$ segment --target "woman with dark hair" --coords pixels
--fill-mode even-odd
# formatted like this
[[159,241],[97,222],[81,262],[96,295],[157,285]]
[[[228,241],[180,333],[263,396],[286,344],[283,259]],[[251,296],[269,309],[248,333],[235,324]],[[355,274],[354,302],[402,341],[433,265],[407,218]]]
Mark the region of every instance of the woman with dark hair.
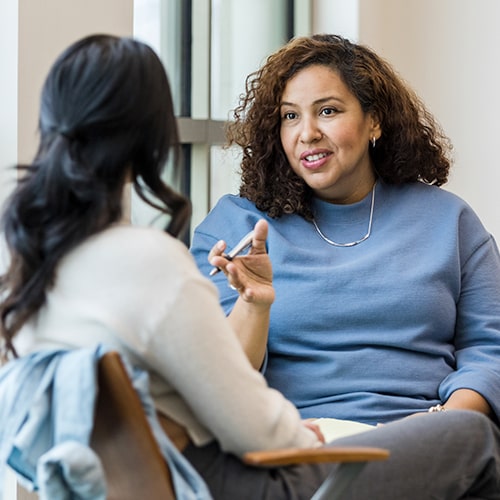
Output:
[[41,138],[37,154],[32,164],[19,166],[22,176],[19,185],[7,206],[3,218],[5,234],[11,253],[11,264],[1,283],[7,295],[0,307],[6,351],[16,352],[11,340],[17,331],[46,301],[47,292],[54,283],[57,265],[65,255],[88,238],[122,221],[122,196],[125,183],[132,182],[136,191],[143,200],[172,216],[167,231],[175,237],[182,230],[190,215],[190,203],[162,182],[161,173],[171,148],[176,151],[178,141],[167,77],[149,47],[127,40],[117,41],[105,36],[95,36],[76,43],[65,51],[54,65],[43,87],[39,124]]
[[[32,164],[20,167],[24,173],[6,206],[2,220],[8,259],[1,283],[0,324],[5,359],[47,349],[73,349],[104,344],[118,351],[133,365],[149,373],[151,394],[163,425],[175,445],[200,472],[215,499],[274,499],[309,498],[333,468],[327,464],[268,469],[248,467],[239,459],[245,452],[256,449],[321,446],[324,438],[316,425],[301,419],[297,409],[278,392],[269,388],[262,375],[253,369],[219,305],[216,287],[200,274],[186,247],[176,239],[189,213],[189,203],[164,183],[161,176],[169,151],[178,145],[168,80],[160,60],[148,46],[131,39],[100,35],[77,41],[60,56],[50,70],[43,89],[40,122],[41,144]],[[356,483],[352,498],[422,498],[422,488],[405,479],[410,469],[430,481],[435,476],[435,462],[443,459],[442,446],[451,441],[461,450],[448,465],[452,472],[441,477],[436,491],[477,492],[483,499],[498,484],[495,457],[485,443],[498,443],[499,436],[483,415],[458,415],[445,420],[440,413],[432,416],[432,429],[422,441],[419,418],[402,426],[398,423],[368,433],[364,445],[382,443],[391,449],[392,457],[385,467],[367,465],[364,480]],[[172,216],[167,231],[132,226],[124,219],[122,197],[125,187],[130,182],[145,201]],[[266,222],[257,223],[252,251],[265,275],[271,271],[265,250]],[[267,305],[256,296],[245,303],[245,312],[265,322]],[[372,494],[375,477],[384,490]],[[457,484],[456,478],[464,476],[468,479]]]
[[[296,405],[304,418],[328,417],[358,421],[369,424],[387,423],[403,417],[439,412],[449,415],[456,409],[475,410],[497,422],[500,415],[500,258],[494,238],[485,230],[475,213],[462,199],[440,188],[447,180],[451,163],[451,144],[430,112],[390,65],[368,47],[334,35],[322,34],[296,38],[271,55],[260,69],[248,77],[246,88],[227,131],[229,144],[242,148],[240,196],[225,195],[196,229],[191,250],[203,274],[208,276],[215,265],[222,273],[212,273],[224,309],[254,367],[262,371],[270,386],[279,390]],[[225,247],[232,248],[241,236],[263,220],[268,224],[267,249],[273,272],[259,268],[266,258],[259,252],[226,260]],[[244,303],[259,302],[267,323],[259,317],[240,314]]]

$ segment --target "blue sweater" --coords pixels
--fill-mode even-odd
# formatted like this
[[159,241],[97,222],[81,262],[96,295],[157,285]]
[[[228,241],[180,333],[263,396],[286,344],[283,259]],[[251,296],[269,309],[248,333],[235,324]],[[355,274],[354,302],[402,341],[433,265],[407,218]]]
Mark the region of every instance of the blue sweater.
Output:
[[[211,267],[206,260],[208,252],[218,239],[225,239],[230,249],[261,217],[269,221],[268,249],[273,265],[276,299],[271,311],[266,377],[270,385],[284,393],[299,409],[303,417],[335,417],[371,423],[387,422],[445,401],[456,389],[467,388],[477,391],[487,399],[496,414],[500,416],[500,257],[494,240],[468,205],[457,196],[442,189],[420,183],[392,186],[379,181],[376,188],[372,233],[367,240],[355,247],[340,248],[329,245],[320,237],[311,223],[296,215],[287,215],[275,220],[268,217],[246,199],[230,195],[223,197],[196,230],[191,250],[203,274],[208,276]],[[372,194],[354,205],[336,205],[314,200],[316,222],[326,236],[338,242],[356,241],[366,233]],[[224,274],[219,273],[213,279],[219,288],[221,303],[228,314],[238,295],[228,287]]]

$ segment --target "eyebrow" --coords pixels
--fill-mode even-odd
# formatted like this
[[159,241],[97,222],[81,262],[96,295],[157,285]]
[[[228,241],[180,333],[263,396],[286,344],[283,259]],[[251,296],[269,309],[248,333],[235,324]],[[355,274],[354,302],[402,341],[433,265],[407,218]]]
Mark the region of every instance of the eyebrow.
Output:
[[[320,105],[330,101],[335,101],[339,103],[343,103],[343,100],[339,98],[333,96],[329,96],[327,97],[321,98],[316,100],[311,104],[316,105]],[[284,101],[280,103],[280,106],[294,106],[295,104],[291,102]]]

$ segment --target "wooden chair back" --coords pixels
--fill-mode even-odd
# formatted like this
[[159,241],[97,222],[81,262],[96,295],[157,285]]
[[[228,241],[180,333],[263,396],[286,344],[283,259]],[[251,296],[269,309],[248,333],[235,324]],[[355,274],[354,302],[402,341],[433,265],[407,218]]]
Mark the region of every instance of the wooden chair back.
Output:
[[108,488],[108,500],[136,500],[140,498],[171,500],[175,499],[170,472],[153,435],[139,398],[132,385],[118,353],[110,351],[102,357],[98,365],[98,394],[93,433],[91,439],[91,446],[101,459],[105,472]]

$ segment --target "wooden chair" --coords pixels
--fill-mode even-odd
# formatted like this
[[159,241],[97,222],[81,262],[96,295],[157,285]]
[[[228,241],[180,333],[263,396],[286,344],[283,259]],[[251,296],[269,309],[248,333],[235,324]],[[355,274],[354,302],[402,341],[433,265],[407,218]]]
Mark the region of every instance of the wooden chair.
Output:
[[168,467],[160,451],[152,432],[138,396],[132,385],[118,353],[110,352],[101,357],[98,367],[98,384],[99,388],[93,432],[91,439],[91,446],[99,456],[103,464],[108,486],[108,500],[162,499],[174,500],[175,496]]
[[[115,352],[108,352],[101,357],[98,364],[98,392],[93,431],[91,438],[91,446],[101,459],[106,477],[108,492],[108,500],[120,500],[155,499],[176,500],[168,467],[161,454],[152,432],[138,396],[132,385],[119,354]],[[39,498],[36,493],[28,492],[18,484],[18,500],[33,500]]]
[[[136,500],[140,498],[168,500],[176,500],[168,467],[162,456],[151,430],[138,396],[133,387],[118,353],[109,351],[100,360],[98,366],[98,381],[99,389],[91,445],[102,460],[108,486],[108,500]],[[327,480],[314,498],[319,498],[328,491],[328,499],[339,498],[346,485],[361,469],[369,461],[386,459],[389,454],[386,450],[375,448],[348,447],[343,448],[287,449],[246,453],[243,460],[252,466],[271,467],[303,463],[326,462],[343,462],[342,467],[351,467],[345,481]],[[26,491],[18,485],[18,500],[36,499],[37,495]]]

